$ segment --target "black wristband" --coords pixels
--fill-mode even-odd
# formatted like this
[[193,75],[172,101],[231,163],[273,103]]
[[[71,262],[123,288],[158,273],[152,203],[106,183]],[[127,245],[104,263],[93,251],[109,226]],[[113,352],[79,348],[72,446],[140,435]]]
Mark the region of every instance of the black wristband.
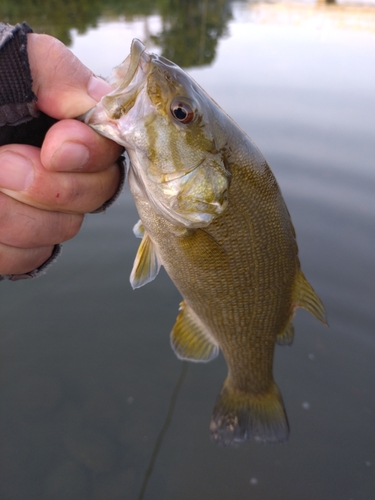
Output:
[[30,120],[38,115],[35,105],[37,99],[32,90],[32,81],[27,52],[27,34],[32,32],[32,29],[25,23],[14,26],[0,24],[0,50],[1,54],[0,65],[0,127],[7,125],[17,125]]
[[[0,23],[0,145],[15,143],[28,144],[40,147],[47,131],[56,120],[38,111],[36,105],[37,98],[32,90],[32,80],[27,51],[27,34],[33,31],[26,23],[11,26]],[[0,281],[6,279],[14,281],[36,277],[43,273],[46,269],[57,257],[61,251],[61,245],[55,245],[51,257],[37,269],[20,275],[0,275]]]

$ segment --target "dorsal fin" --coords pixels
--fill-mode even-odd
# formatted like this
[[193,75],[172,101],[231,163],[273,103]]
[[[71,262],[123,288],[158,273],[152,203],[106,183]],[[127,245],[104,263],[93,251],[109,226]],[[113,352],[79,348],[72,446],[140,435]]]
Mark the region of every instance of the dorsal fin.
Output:
[[178,358],[198,362],[207,362],[217,357],[219,350],[218,346],[214,342],[204,330],[197,322],[191,309],[183,302],[180,303],[180,312],[171,333],[171,344],[174,351]]
[[325,310],[323,305],[321,301],[314,291],[301,270],[300,270],[296,280],[294,292],[294,308],[301,307],[307,310],[323,323],[327,325]]
[[149,236],[145,232],[137,252],[130,277],[130,282],[133,288],[133,289],[138,288],[148,283],[154,279],[160,270],[160,263],[154,245]]

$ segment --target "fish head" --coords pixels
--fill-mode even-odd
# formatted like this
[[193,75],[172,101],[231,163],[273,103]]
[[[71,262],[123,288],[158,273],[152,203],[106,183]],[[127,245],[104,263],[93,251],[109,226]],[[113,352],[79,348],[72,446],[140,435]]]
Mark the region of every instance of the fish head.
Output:
[[85,122],[101,134],[124,146],[129,156],[131,165],[129,177],[133,194],[147,199],[157,213],[175,224],[190,228],[206,226],[226,209],[230,174],[226,168],[223,152],[224,144],[220,134],[215,134],[215,125],[218,120],[216,105],[194,80],[175,64],[161,56],[147,52],[145,46],[138,40],[133,40],[130,55],[121,65],[115,68],[109,82],[116,88],[103,98],[97,105],[85,115]]

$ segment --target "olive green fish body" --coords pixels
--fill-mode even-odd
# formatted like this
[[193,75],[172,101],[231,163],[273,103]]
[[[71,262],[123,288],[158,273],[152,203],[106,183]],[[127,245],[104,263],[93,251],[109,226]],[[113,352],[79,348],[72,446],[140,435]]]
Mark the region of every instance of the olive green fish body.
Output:
[[273,379],[273,359],[275,343],[290,344],[293,339],[292,318],[297,307],[304,307],[324,322],[324,308],[300,269],[295,234],[289,214],[274,176],[261,153],[246,135],[188,75],[175,65],[161,57],[148,54],[140,42],[134,41],[130,57],[115,72],[115,83],[119,87],[87,115],[86,122],[101,133],[126,146],[130,160],[129,183],[141,220],[135,227],[135,234],[142,239],[131,274],[132,287],[140,287],[155,278],[162,264],[184,298],[171,335],[171,344],[179,358],[195,361],[209,361],[217,356],[220,348],[228,365],[228,375],[216,402],[210,425],[212,439],[223,444],[233,444],[249,439],[268,442],[287,440],[289,428],[280,393]]
[[[294,313],[293,291],[299,272],[296,241],[289,215],[274,177],[265,161],[249,142],[238,155],[233,155],[226,164],[231,176],[228,207],[223,215],[212,222],[207,228],[188,231],[183,235],[174,234],[175,229],[171,223],[156,215],[149,203],[137,199],[137,192],[133,193],[145,231],[150,237],[164,267],[184,298],[184,312],[188,306],[193,312],[195,320],[204,331],[213,344],[220,346],[228,366],[228,376],[226,384],[238,395],[244,394],[251,400],[261,395],[277,394],[278,411],[271,430],[259,428],[253,438],[266,441],[285,440],[288,433],[288,426],[279,394],[274,385],[272,371],[274,348],[277,337],[285,331]],[[221,424],[225,436],[221,436],[213,419],[211,426],[214,437],[224,443],[244,440],[252,435],[246,421],[236,436],[226,430],[228,426]],[[177,354],[184,359],[195,359],[196,353],[194,345],[176,348]],[[172,344],[187,339],[183,331],[175,329],[172,335]],[[253,164],[249,163],[250,156],[254,157]]]

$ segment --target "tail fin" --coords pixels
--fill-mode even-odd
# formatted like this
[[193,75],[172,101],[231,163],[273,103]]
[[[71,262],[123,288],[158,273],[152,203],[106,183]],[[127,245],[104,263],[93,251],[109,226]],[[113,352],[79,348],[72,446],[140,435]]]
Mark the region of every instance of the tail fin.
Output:
[[249,439],[259,442],[271,443],[287,441],[289,434],[289,427],[287,418],[279,389],[273,381],[268,393],[259,394],[239,392],[230,387],[227,379],[224,384],[216,402],[211,419],[210,427],[211,438],[220,445],[233,445],[241,443]]

